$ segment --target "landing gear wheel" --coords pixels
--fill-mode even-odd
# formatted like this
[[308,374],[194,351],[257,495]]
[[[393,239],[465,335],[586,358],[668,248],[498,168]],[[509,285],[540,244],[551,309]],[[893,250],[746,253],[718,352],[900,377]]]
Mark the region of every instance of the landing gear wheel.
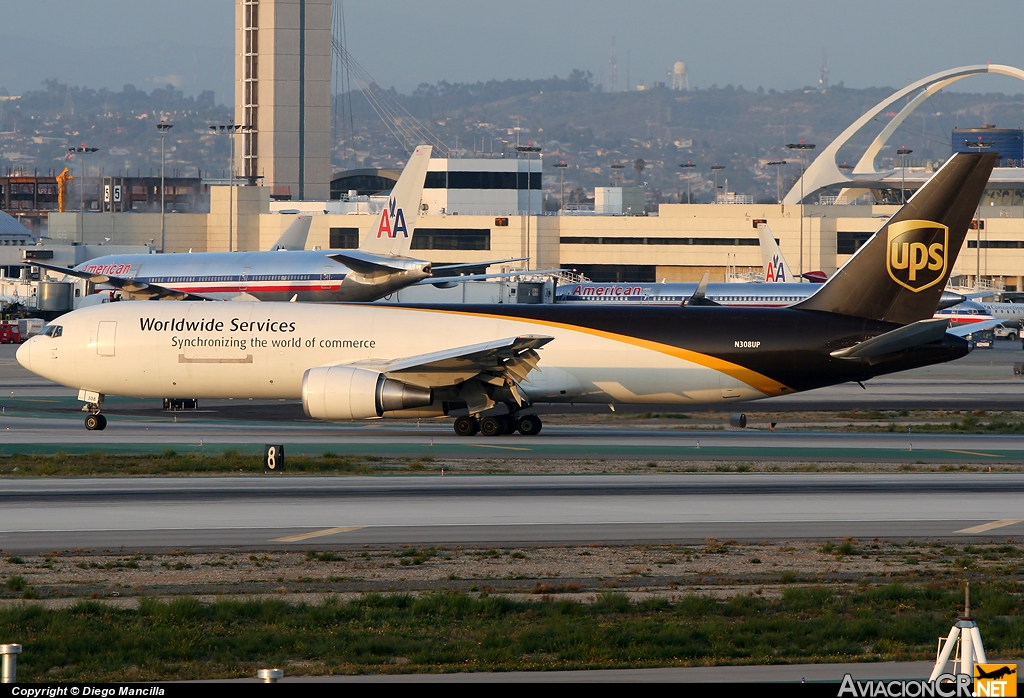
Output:
[[511,435],[515,433],[517,429],[517,421],[512,415],[506,415],[501,417],[504,427],[501,433],[503,435]]
[[85,420],[85,425],[87,430],[104,430],[107,424],[106,418],[101,414],[90,414]]
[[525,436],[533,436],[539,434],[542,428],[542,420],[536,415],[526,415],[517,419],[517,428],[520,433]]
[[483,436],[488,437],[498,436],[504,433],[504,425],[500,416],[492,416],[481,419],[480,421],[480,431]]
[[479,430],[479,424],[477,419],[469,416],[463,416],[454,420],[454,430],[457,435],[467,437],[475,435]]

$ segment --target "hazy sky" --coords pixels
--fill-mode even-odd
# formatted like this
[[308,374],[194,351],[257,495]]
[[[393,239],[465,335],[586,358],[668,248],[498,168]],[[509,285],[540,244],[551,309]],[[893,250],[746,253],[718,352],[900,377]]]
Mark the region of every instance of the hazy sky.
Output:
[[[859,0],[855,2],[823,0],[401,0],[344,0],[349,50],[382,85],[407,93],[422,82],[565,76],[574,68],[593,71],[596,80],[606,73],[613,37],[617,48],[619,87],[625,87],[627,71],[632,85],[666,80],[675,61],[686,61],[692,86],[731,85],[786,89],[816,84],[825,48],[832,85],[897,87],[941,69],[989,61],[1024,67],[1024,0]],[[233,81],[233,0],[50,0],[46,2],[5,3],[0,31],[0,85],[14,94],[36,87],[48,77],[96,88],[118,89],[128,81],[147,91],[172,81],[188,92],[213,88],[222,102]],[[959,83],[958,90],[1024,92],[1024,84],[1007,78],[981,77]]]

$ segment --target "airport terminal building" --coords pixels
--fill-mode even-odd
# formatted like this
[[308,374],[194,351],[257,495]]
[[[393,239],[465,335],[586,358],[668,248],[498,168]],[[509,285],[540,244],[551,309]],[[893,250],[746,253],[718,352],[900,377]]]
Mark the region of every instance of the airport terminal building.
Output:
[[[950,83],[976,74],[997,73],[1024,80],[1024,70],[988,63],[942,71],[900,89],[854,121],[808,165],[802,177],[777,204],[739,203],[744,197],[722,197],[717,204],[662,204],[654,211],[636,205],[638,191],[609,187],[595,193],[598,205],[587,210],[544,211],[542,184],[558,182],[558,170],[545,164],[540,148],[514,150],[509,157],[468,158],[434,157],[429,166],[412,246],[413,254],[436,263],[464,263],[525,256],[530,269],[572,268],[595,281],[694,281],[708,271],[714,281],[738,278],[761,265],[756,224],[767,222],[794,272],[835,271],[899,207],[893,204],[926,181],[940,164],[877,171],[875,162],[897,127],[928,97]],[[209,204],[180,206],[165,216],[166,234],[161,236],[161,215],[150,210],[49,213],[49,235],[54,243],[81,245],[151,245],[163,238],[167,252],[265,250],[277,239],[295,213],[313,213],[307,248],[352,248],[373,231],[385,197],[374,198],[399,176],[391,170],[362,170],[330,174],[330,31],[330,0],[269,0],[259,3],[236,1],[235,123],[245,125],[237,134],[234,177],[222,183],[198,183]],[[1024,292],[1024,168],[1020,132],[985,127],[952,133],[952,150],[1006,150],[994,171],[973,231],[957,258],[953,274],[962,286],[989,286]],[[836,163],[837,152],[856,132],[882,115],[891,117],[856,165],[844,172]],[[154,198],[152,183],[146,182],[147,201]]]

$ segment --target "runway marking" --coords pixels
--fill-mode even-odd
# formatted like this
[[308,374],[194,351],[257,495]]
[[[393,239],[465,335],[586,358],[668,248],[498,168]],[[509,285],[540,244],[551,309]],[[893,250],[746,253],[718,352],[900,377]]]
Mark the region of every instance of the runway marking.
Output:
[[320,530],[304,534],[301,534],[273,539],[269,542],[297,542],[313,538],[325,536],[361,529],[364,526],[350,526],[346,527],[338,527]]
[[952,449],[946,449],[945,448],[946,452],[980,456],[993,457],[1001,457],[1000,455],[987,453]]
[[474,447],[506,450],[523,451],[529,451],[533,449],[523,447],[518,447],[504,446],[481,444],[466,444],[466,445]]
[[973,534],[982,533],[998,528],[1020,523],[1024,520],[997,520],[989,523],[967,528],[960,530],[954,532],[959,533]]

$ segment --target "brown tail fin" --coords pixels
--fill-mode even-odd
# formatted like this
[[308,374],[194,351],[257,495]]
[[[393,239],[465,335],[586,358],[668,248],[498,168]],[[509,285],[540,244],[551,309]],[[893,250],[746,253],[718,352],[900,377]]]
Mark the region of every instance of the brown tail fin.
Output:
[[849,259],[847,263],[812,296],[794,307],[799,309],[816,310],[903,324],[908,324],[931,317],[935,311],[996,161],[996,154],[959,153],[955,155],[891,218]]

